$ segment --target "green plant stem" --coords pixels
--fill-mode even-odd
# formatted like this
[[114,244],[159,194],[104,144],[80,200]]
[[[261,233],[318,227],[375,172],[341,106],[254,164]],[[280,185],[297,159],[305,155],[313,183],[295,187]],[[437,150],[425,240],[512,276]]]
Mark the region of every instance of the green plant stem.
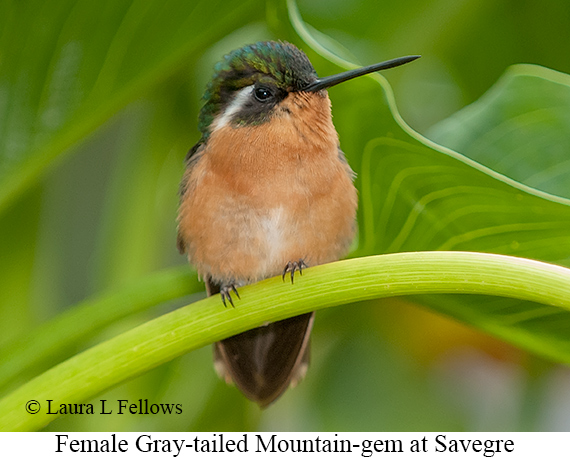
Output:
[[[58,416],[46,414],[48,399],[53,400],[53,405],[84,402],[98,393],[189,351],[260,325],[268,321],[275,321],[314,310],[364,300],[413,294],[460,293],[495,295],[533,301],[570,310],[570,269],[526,259],[498,255],[466,252],[417,252],[392,254],[346,260],[307,269],[292,285],[280,278],[272,278],[240,289],[241,300],[237,301],[236,308],[224,308],[216,295],[162,316],[75,356],[37,377],[0,401],[0,430],[32,430],[41,428]],[[25,405],[28,400],[40,401],[43,410],[33,415],[26,412]]]
[[0,388],[7,385],[21,374],[68,347],[72,347],[97,331],[118,320],[145,310],[155,305],[199,291],[199,287],[196,274],[186,266],[175,268],[148,276],[116,291],[111,291],[89,299],[83,302],[50,321],[27,333],[24,338],[17,338],[0,348]]

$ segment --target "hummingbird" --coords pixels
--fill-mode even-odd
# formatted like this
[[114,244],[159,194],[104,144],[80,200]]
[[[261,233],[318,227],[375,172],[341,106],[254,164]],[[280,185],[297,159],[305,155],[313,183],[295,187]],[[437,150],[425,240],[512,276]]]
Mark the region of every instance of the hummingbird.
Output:
[[[357,191],[353,183],[355,176],[340,148],[338,135],[332,121],[331,106],[327,88],[356,77],[407,63],[420,56],[408,56],[322,78],[318,77],[306,54],[288,42],[266,41],[245,46],[231,52],[215,66],[214,75],[206,89],[198,121],[201,138],[185,157],[185,169],[180,187],[177,243],[179,251],[187,257],[205,283],[208,295],[219,294],[224,305],[234,306],[234,299],[239,298],[239,287],[280,274],[294,282],[296,272],[301,276],[305,268],[338,260],[348,253],[356,231]],[[214,344],[214,364],[217,372],[228,383],[235,383],[246,397],[264,407],[275,401],[288,387],[296,384],[306,375],[309,359],[309,338],[314,319],[312,312],[262,326],[223,340]]]

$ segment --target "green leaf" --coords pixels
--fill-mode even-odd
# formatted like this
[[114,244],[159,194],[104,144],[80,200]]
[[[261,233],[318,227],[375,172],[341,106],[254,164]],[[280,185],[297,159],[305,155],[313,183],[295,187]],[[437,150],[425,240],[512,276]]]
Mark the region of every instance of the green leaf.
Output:
[[502,178],[451,153],[447,154],[415,142],[386,137],[372,140],[365,149],[362,198],[364,207],[363,246],[365,252],[392,252],[424,249],[443,250],[471,250],[515,255],[567,264],[570,258],[570,240],[567,236],[567,228],[570,223],[570,206],[562,199],[555,199],[534,190]]
[[159,83],[198,56],[207,46],[248,21],[256,20],[263,11],[256,1],[250,0],[234,4],[226,0],[172,1],[167,9],[161,1],[131,1],[123,0],[102,3],[83,0],[65,0],[53,4],[39,1],[23,2],[6,2],[3,7],[0,47],[0,179],[0,210],[49,169],[52,163],[116,112],[153,85]]
[[[534,160],[510,160],[511,168],[533,168],[535,175],[560,174],[570,159],[570,147],[564,147],[570,137],[570,76],[531,66],[521,66],[507,76],[487,97],[444,123],[446,143],[455,146],[455,150],[437,144],[412,130],[399,115],[391,89],[383,75],[389,76],[389,72],[362,77],[331,89],[336,124],[339,131],[342,146],[360,177],[360,242],[355,256],[390,252],[424,250],[470,250],[522,256],[564,264],[570,264],[570,200],[520,182],[523,172],[513,172],[511,177],[490,168],[491,164],[476,162],[481,154],[464,154],[461,148],[472,144],[474,136],[480,138],[482,127],[495,134],[506,122],[513,131],[511,119],[525,116],[526,121],[510,134],[511,142],[502,139],[503,134],[490,135],[478,150],[488,150],[490,142],[495,138],[493,157],[517,157],[519,143],[513,141],[522,136],[525,144],[535,145],[526,149],[526,155]],[[332,51],[321,45],[302,21],[294,2],[289,0],[292,23],[305,41],[322,56],[345,68],[355,66],[339,56],[344,54],[342,49]],[[478,115],[472,127],[457,127],[470,122],[474,112]],[[560,143],[553,155],[547,153],[548,146]],[[378,103],[384,99],[392,115],[387,117],[386,106]],[[423,65],[421,59],[408,65]],[[533,115],[537,115],[536,123],[529,122]],[[326,46],[333,47],[335,43],[329,40]],[[559,196],[568,191],[559,188]],[[544,112],[548,112],[548,121],[544,120]],[[562,164],[556,170],[552,163]]]
[[516,181],[538,190],[568,199],[570,195],[570,153],[570,76],[541,67],[529,65],[518,65],[510,68],[503,76],[481,99],[431,128],[427,135],[436,142],[456,151]]

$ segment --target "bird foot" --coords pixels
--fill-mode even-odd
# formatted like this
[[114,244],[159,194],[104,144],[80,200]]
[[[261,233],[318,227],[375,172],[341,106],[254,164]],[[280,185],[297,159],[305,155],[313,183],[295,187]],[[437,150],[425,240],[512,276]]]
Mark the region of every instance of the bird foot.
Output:
[[285,267],[283,271],[282,277],[284,281],[284,279],[287,273],[290,273],[291,282],[293,285],[294,281],[294,275],[296,271],[300,271],[299,272],[301,276],[303,268],[307,268],[309,266],[305,263],[304,259],[301,259],[297,261],[289,261]]
[[224,305],[227,309],[227,302],[229,302],[232,307],[235,308],[231,294],[232,290],[234,292],[238,299],[240,299],[240,297],[235,284],[231,283],[233,284],[225,285],[220,287],[220,294]]

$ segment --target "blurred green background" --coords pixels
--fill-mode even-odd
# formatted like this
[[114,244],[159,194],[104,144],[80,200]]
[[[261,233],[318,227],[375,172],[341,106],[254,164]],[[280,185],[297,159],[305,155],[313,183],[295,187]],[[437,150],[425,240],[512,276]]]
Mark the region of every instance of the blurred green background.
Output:
[[[177,192],[186,152],[199,138],[196,122],[202,93],[216,61],[232,49],[257,40],[286,39],[307,50],[321,76],[338,70],[311,52],[292,30],[283,1],[175,1],[104,1],[14,2],[3,0],[0,4],[0,300],[0,345],[34,332],[34,328],[95,293],[122,286],[157,270],[186,263],[175,249]],[[209,347],[190,353],[97,397],[183,404],[182,416],[85,416],[57,418],[47,429],[76,431],[137,430],[356,430],[567,430],[570,425],[570,371],[400,299],[320,311],[314,328],[312,365],[306,380],[264,412],[215,377]],[[374,0],[299,0],[298,7],[305,22],[342,45],[358,63],[368,64],[406,54],[422,54],[422,60],[387,74],[401,115],[420,134],[483,95],[512,63],[533,63],[570,73],[570,59],[564,45],[570,41],[570,3],[566,0],[531,1],[443,0],[386,2]],[[367,141],[357,119],[341,113],[366,113],[370,104],[390,115],[383,99],[362,101],[348,86],[330,91],[337,128],[348,159],[359,170],[361,152]],[[184,299],[119,321],[74,346],[62,349],[49,363],[41,364],[12,383],[12,388],[52,364],[188,300]]]

